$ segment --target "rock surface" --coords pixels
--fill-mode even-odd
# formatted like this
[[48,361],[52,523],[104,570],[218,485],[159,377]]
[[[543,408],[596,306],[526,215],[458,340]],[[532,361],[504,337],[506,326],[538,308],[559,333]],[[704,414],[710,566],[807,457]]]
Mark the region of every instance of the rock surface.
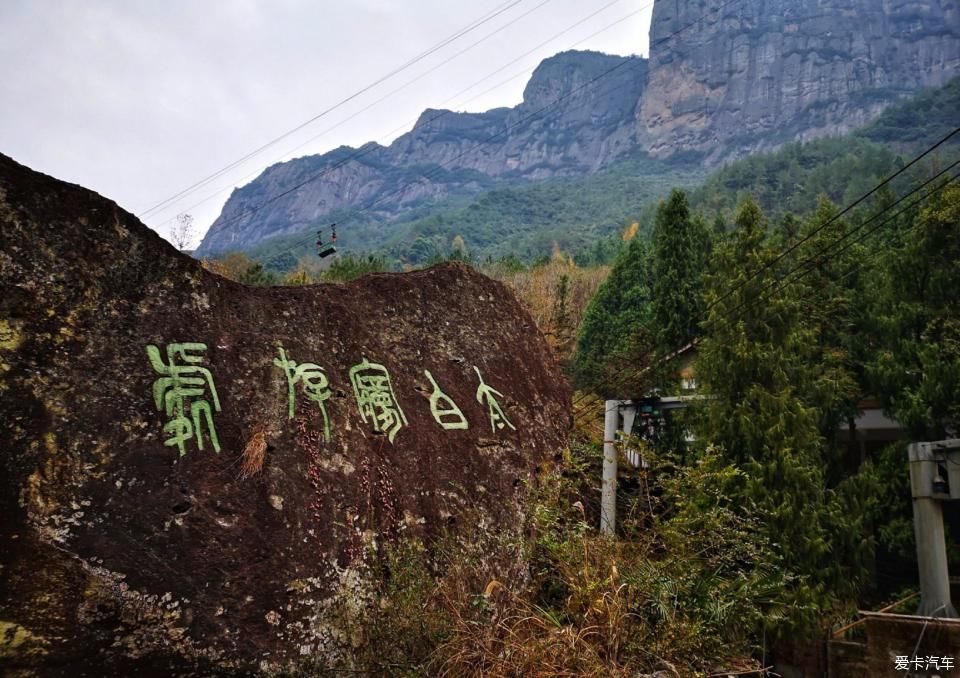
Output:
[[357,151],[345,147],[324,155],[302,158],[271,166],[257,179],[233,193],[197,251],[201,254],[248,248],[268,238],[336,221],[334,209],[360,209],[390,220],[407,207],[432,198],[478,193],[499,180],[527,180],[589,174],[630,153],[644,152],[662,158],[685,152],[699,153],[708,166],[788,142],[850,131],[878,115],[885,107],[925,86],[941,85],[960,72],[960,8],[955,0],[744,0],[710,4],[697,0],[656,0],[650,32],[650,58],[610,56],[588,51],[568,51],[547,59],[534,72],[519,106],[476,113],[426,110],[412,130],[386,147],[371,144]]
[[505,287],[459,264],[412,273],[371,275],[353,283],[292,288],[247,288],[204,271],[106,198],[29,170],[0,155],[0,547],[0,667],[46,675],[158,675],[237,672],[280,666],[301,656],[349,651],[328,611],[332,601],[363,595],[364,560],[383,542],[408,534],[428,542],[445,530],[459,530],[465,515],[481,515],[480,526],[491,533],[512,533],[522,525],[523,498],[539,467],[563,448],[570,423],[570,393],[533,321]]
[[515,108],[499,108],[479,114],[427,109],[411,130],[386,147],[372,143],[357,149],[343,147],[324,155],[306,157],[271,166],[258,179],[234,191],[197,251],[199,255],[245,248],[273,236],[299,232],[321,222],[330,211],[355,207],[386,216],[429,198],[474,194],[502,179],[524,180],[590,173],[634,147],[632,114],[645,82],[646,60],[638,57],[622,57],[572,50],[547,59],[538,66],[526,87],[523,102]]
[[[669,156],[681,150],[705,151],[708,162],[741,156],[790,141],[846,133],[877,116],[886,106],[927,86],[941,86],[960,71],[960,6],[951,0],[752,0],[723,5],[719,10],[709,11],[701,1],[655,2],[651,27],[650,81],[637,113],[652,155]],[[671,37],[677,30],[694,23],[698,29],[685,31],[682,40]]]

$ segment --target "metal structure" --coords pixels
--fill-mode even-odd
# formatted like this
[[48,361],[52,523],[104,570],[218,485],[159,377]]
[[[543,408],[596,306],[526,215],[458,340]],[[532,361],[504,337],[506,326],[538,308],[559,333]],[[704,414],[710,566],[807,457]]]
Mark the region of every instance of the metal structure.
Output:
[[317,232],[317,236],[318,238],[316,244],[318,256],[321,258],[325,258],[335,253],[336,253],[336,242],[337,238],[336,233],[336,222],[330,225],[331,233],[331,237],[329,243],[324,243],[323,239],[322,230]]
[[931,442],[911,443],[908,447],[914,518],[914,530],[916,539],[921,600],[917,613],[922,616],[957,618],[958,614],[952,603],[951,598],[942,507],[941,502],[960,499],[960,438]]
[[[629,436],[633,434],[639,412],[641,419],[653,413],[652,398],[638,401],[630,400],[605,400],[603,455],[603,470],[602,475],[600,529],[601,533],[611,535],[615,532],[616,518],[616,496],[618,465],[618,446]],[[628,462],[635,468],[647,467],[647,463],[642,458],[638,450],[626,447],[622,450]]]

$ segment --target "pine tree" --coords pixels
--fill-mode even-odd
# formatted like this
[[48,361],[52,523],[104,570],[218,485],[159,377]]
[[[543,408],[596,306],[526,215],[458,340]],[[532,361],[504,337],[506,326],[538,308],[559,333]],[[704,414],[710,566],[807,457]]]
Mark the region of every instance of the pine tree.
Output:
[[642,390],[635,380],[642,362],[646,360],[650,346],[650,300],[651,290],[648,254],[645,245],[635,237],[620,252],[607,279],[600,287],[587,308],[577,343],[575,370],[578,386],[611,397],[624,397],[641,394]]
[[876,333],[880,338],[877,356],[869,367],[872,382],[887,408],[907,429],[914,440],[928,440],[960,435],[960,264],[960,187],[953,185],[944,190],[921,209],[910,228],[900,235],[902,247],[890,248],[880,263],[881,273],[873,310],[877,322]]
[[785,283],[794,286],[800,295],[804,322],[813,331],[813,341],[816,348],[810,364],[814,378],[812,403],[820,410],[820,429],[828,450],[827,460],[828,484],[832,484],[857,471],[862,461],[855,441],[838,441],[841,424],[848,423],[850,437],[855,434],[853,423],[858,413],[859,400],[866,388],[860,363],[862,359],[863,290],[858,266],[865,257],[864,247],[854,237],[843,239],[851,230],[851,225],[839,216],[837,207],[825,197],[820,200],[816,212],[793,234],[791,243],[802,237],[808,238],[785,262],[793,272]]
[[[767,228],[759,209],[752,200],[746,200],[737,214],[735,234],[715,251],[713,272],[706,282],[705,301],[710,309],[704,323],[696,369],[704,396],[708,396],[696,417],[696,435],[701,445],[714,444],[746,474],[743,486],[730,489],[734,499],[759,511],[764,516],[766,533],[777,543],[782,568],[799,577],[793,592],[798,601],[814,602],[820,607],[832,604],[835,596],[850,597],[855,591],[863,571],[862,524],[858,517],[843,522],[841,509],[853,503],[846,493],[841,500],[825,489],[822,469],[823,440],[818,427],[821,413],[815,404],[819,364],[814,330],[805,320],[797,286],[788,286],[770,295],[778,280],[777,253],[766,244]],[[852,562],[838,547],[858,549]]]
[[675,188],[667,200],[658,206],[652,236],[652,260],[651,265],[653,280],[652,312],[658,351],[662,357],[683,347],[695,337],[702,310],[700,294],[700,284],[709,248],[709,234],[703,221],[698,215],[691,217],[685,192]]

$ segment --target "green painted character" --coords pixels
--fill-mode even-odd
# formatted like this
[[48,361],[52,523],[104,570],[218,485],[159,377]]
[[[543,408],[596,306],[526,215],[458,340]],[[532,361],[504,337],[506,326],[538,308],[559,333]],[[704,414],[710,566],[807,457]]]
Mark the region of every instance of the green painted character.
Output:
[[[442,392],[432,375],[427,369],[424,373],[431,383],[434,389],[430,397],[431,412],[434,418],[445,430],[462,429],[468,429],[468,423],[462,412],[453,400]],[[442,402],[444,407],[439,407]]]
[[482,376],[478,368],[474,366],[476,372],[480,381],[476,396],[477,401],[483,404],[485,400],[489,413],[492,430],[495,434],[498,429],[502,429],[506,426],[513,430],[517,429],[510,423],[501,407],[494,396],[498,396],[503,397],[503,394],[484,383]]
[[274,359],[274,364],[282,369],[286,375],[288,387],[288,418],[293,419],[295,415],[296,404],[295,385],[301,382],[304,395],[310,400],[316,402],[320,410],[324,424],[324,442],[330,442],[330,431],[329,420],[324,404],[332,395],[327,377],[321,367],[313,363],[302,363],[298,365],[295,361],[288,359],[282,346],[278,344],[279,358]]
[[393,443],[395,435],[408,422],[393,391],[389,373],[383,365],[371,363],[365,357],[361,363],[351,368],[349,375],[363,422],[371,422],[375,431],[387,433],[389,441]]
[[[167,446],[177,446],[181,457],[186,454],[186,441],[195,439],[199,451],[204,449],[204,439],[203,426],[205,422],[208,436],[216,452],[221,451],[213,420],[213,411],[221,412],[219,400],[211,372],[200,364],[203,360],[202,354],[208,347],[202,343],[173,343],[166,346],[166,364],[158,347],[154,345],[147,345],[146,350],[150,363],[157,374],[164,375],[153,383],[153,393],[156,409],[164,411],[169,420],[162,429],[171,436],[163,443]],[[207,389],[212,403],[207,398]]]

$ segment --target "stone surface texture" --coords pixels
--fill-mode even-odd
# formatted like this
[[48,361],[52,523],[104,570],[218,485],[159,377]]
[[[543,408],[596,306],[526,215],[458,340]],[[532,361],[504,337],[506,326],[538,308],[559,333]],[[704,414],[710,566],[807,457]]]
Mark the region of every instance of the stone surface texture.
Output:
[[[793,140],[804,140],[847,132],[874,118],[888,105],[925,87],[943,85],[960,71],[960,5],[953,0],[751,0],[729,3],[716,10],[700,0],[656,1],[651,26],[650,79],[638,110],[638,124],[644,129],[651,155],[668,156],[682,149],[706,152],[708,162],[741,156]],[[671,39],[675,32],[693,24],[698,29],[682,31],[683,39]]]
[[246,247],[273,236],[299,232],[321,221],[331,210],[360,208],[373,214],[389,215],[430,198],[475,194],[499,180],[524,180],[581,175],[596,170],[635,147],[633,113],[645,81],[646,59],[570,51],[548,58],[537,67],[525,89],[521,105],[474,114],[427,108],[411,130],[386,147],[372,143],[357,149],[344,147],[320,156],[310,156],[271,166],[253,182],[234,191],[198,250],[199,255]]
[[[205,271],[107,198],[29,170],[0,155],[0,526],[0,668],[25,675],[204,675],[278,667],[301,656],[349,651],[349,643],[326,612],[335,601],[363,599],[365,561],[381,544],[408,535],[426,543],[466,521],[494,536],[515,534],[524,522],[524,499],[537,475],[565,445],[570,423],[570,391],[529,315],[504,286],[462,265],[448,264],[413,273],[372,275],[350,284],[281,288],[248,288]],[[166,366],[168,344],[202,342],[192,350],[213,379],[221,411],[211,411],[220,451],[204,429],[205,449],[189,438],[182,456],[165,427],[174,417],[154,397],[160,375],[151,364],[146,347],[156,345]],[[362,418],[349,371],[364,360],[385,366],[405,421],[392,438]],[[329,379],[330,442],[324,441],[322,412],[297,384],[294,417],[290,419],[287,373],[277,365],[280,345],[289,360],[317,363]],[[462,411],[468,429],[444,429],[431,414],[432,385],[425,370]],[[194,370],[183,385],[203,393],[185,396],[189,419],[198,400],[212,401],[208,380]],[[478,369],[510,425],[497,426],[486,400],[478,400]],[[260,453],[263,467],[246,476],[243,468]]]

